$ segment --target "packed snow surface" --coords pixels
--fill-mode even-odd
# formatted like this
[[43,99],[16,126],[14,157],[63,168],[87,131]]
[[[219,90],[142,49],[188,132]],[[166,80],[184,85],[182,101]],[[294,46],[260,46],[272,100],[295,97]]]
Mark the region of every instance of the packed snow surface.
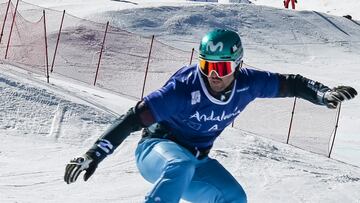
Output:
[[[87,183],[80,180],[68,186],[62,179],[66,163],[74,157],[83,154],[110,124],[116,118],[136,103],[136,100],[78,82],[55,74],[47,85],[43,77],[6,64],[0,64],[0,134],[2,138],[0,142],[0,202],[141,202],[151,187],[137,171],[133,154],[141,133],[133,133],[114,153],[101,163],[93,177]],[[360,59],[359,55],[360,29],[358,22],[346,19],[340,16],[348,13],[358,20],[355,11],[359,4],[356,0],[346,2],[298,0],[298,11],[282,9],[282,1],[268,0],[255,0],[250,4],[239,4],[180,1],[153,1],[141,0],[137,1],[63,0],[50,1],[40,0],[30,0],[27,2],[59,10],[65,9],[72,14],[99,22],[109,21],[114,25],[140,35],[154,35],[163,42],[185,50],[195,47],[203,34],[212,28],[219,27],[238,30],[244,43],[245,55],[245,62],[265,70],[288,73],[298,73],[331,86],[340,85],[350,85],[360,91],[359,71]],[[247,193],[249,202],[360,202],[360,124],[360,104],[357,98],[343,104],[335,147],[331,159],[260,136],[228,127],[218,139],[210,155],[220,161],[236,178],[242,185]],[[270,120],[277,115],[268,114]]]

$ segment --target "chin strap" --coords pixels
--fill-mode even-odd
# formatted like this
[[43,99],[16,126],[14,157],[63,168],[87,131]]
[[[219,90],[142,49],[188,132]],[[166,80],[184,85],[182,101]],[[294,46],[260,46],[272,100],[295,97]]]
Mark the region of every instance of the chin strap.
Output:
[[[216,99],[222,101],[227,101],[229,98],[232,92],[233,87],[234,83],[235,80],[233,80],[231,84],[224,90],[221,92],[215,92],[211,89],[207,76],[206,76],[203,74],[201,74],[202,80],[203,80],[206,87],[208,91],[211,95],[212,96]],[[236,73],[235,71],[234,75]]]

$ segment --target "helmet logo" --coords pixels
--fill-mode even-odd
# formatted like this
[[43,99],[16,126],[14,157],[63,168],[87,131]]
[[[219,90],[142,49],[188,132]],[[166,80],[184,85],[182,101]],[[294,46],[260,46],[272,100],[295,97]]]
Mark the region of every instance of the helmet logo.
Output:
[[238,48],[235,44],[232,48],[232,51],[235,52],[236,52],[236,51]]
[[206,47],[206,50],[209,51],[209,48],[211,52],[214,52],[218,50],[218,48],[220,52],[221,51],[223,50],[223,46],[224,46],[222,42],[218,42],[215,46],[212,41],[209,41]]

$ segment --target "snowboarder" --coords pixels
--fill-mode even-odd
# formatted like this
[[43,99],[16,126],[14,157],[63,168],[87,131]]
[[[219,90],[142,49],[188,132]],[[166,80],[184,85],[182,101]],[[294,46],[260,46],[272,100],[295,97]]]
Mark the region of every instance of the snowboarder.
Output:
[[216,29],[204,35],[199,48],[199,64],[181,67],[166,83],[163,87],[151,93],[145,97],[114,122],[84,155],[75,158],[68,163],[65,170],[64,181],[69,184],[75,182],[81,172],[85,171],[84,180],[87,181],[102,160],[109,155],[133,132],[143,129],[142,136],[135,153],[137,166],[141,174],[147,181],[154,183],[154,188],[146,195],[145,202],[164,202],[169,203],[178,202],[182,198],[191,202],[234,202],[241,203],[247,201],[246,193],[236,179],[216,160],[208,156],[215,140],[228,125],[242,112],[246,105],[256,98],[299,97],[319,105],[323,105],[333,109],[342,101],[354,98],[358,94],[354,88],[347,86],[339,86],[332,89],[318,82],[306,78],[300,75],[274,73],[250,69],[242,67],[243,61],[243,49],[240,37],[236,32],[230,30]]

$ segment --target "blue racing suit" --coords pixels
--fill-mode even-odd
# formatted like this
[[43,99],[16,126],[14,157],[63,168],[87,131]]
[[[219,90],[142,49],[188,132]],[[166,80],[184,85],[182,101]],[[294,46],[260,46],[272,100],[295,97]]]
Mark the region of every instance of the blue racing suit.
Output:
[[209,93],[204,80],[196,65],[183,68],[173,75],[163,87],[145,97],[144,100],[155,119],[156,123],[166,129],[162,132],[149,129],[150,139],[144,139],[139,145],[136,151],[137,166],[145,179],[155,184],[152,190],[148,195],[146,202],[177,202],[182,198],[191,202],[218,202],[224,203],[233,202],[241,203],[246,202],[246,195],[242,187],[230,173],[216,160],[206,156],[198,159],[192,151],[199,150],[199,154],[204,150],[208,152],[215,140],[220,134],[252,100],[258,97],[274,97],[278,94],[279,83],[277,74],[242,68],[238,74],[232,86],[231,93],[225,102],[215,98]]
[[246,194],[238,181],[217,161],[207,156],[215,140],[226,127],[243,111],[247,104],[257,98],[288,97],[299,97],[320,105],[324,105],[323,95],[329,88],[320,83],[310,80],[299,75],[286,75],[250,69],[242,68],[235,73],[235,80],[224,93],[224,97],[214,97],[208,90],[208,85],[196,65],[183,67],[172,76],[163,87],[148,95],[134,107],[121,117],[100,137],[86,154],[94,160],[94,169],[104,158],[115,150],[131,132],[143,129],[143,134],[135,153],[137,166],[141,174],[145,179],[154,184],[153,188],[146,197],[145,202],[162,202],[171,203],[179,202],[181,198],[193,202],[223,202],[242,203],[247,201]]

